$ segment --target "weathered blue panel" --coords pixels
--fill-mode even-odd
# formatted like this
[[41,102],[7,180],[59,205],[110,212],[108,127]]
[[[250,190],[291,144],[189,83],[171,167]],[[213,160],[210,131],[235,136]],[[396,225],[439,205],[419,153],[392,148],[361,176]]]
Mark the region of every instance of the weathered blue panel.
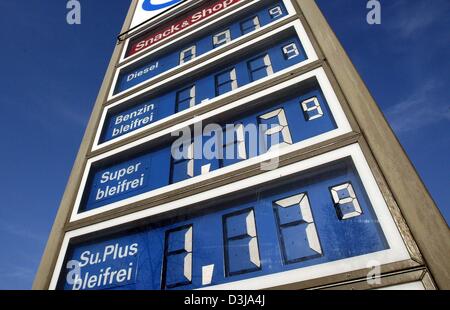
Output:
[[[91,240],[71,244],[67,253],[58,285],[59,289],[189,289],[219,284],[297,269],[380,251],[389,248],[365,190],[351,159],[347,158],[271,184],[245,191],[245,196],[203,208],[200,204],[180,211],[164,220],[99,238],[94,235]],[[357,216],[347,219],[340,219],[330,189],[340,184],[351,184],[361,212]],[[278,212],[280,205],[295,208],[280,216]],[[212,271],[211,282],[207,281],[208,277],[204,267]],[[73,266],[80,266],[78,274]],[[297,197],[307,197],[307,202]],[[302,214],[300,221],[298,211]]]

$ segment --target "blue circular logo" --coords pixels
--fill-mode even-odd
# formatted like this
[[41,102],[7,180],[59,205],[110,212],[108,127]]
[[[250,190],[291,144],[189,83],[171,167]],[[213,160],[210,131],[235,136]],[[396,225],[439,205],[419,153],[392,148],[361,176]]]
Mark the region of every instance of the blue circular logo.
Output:
[[159,4],[154,4],[151,2],[155,0],[144,0],[144,2],[142,6],[143,10],[150,11],[154,11],[159,10],[164,8],[175,4],[181,1],[182,0],[174,0]]

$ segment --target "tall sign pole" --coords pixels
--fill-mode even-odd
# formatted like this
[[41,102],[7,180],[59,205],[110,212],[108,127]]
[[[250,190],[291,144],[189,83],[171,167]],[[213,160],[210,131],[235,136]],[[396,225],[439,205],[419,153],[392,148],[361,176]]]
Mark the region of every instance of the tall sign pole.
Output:
[[77,290],[108,289],[375,289],[383,288],[450,289],[450,264],[445,255],[450,252],[448,227],[368,90],[313,0],[194,0],[162,2],[139,0],[132,3],[92,114],[37,274],[33,288]]

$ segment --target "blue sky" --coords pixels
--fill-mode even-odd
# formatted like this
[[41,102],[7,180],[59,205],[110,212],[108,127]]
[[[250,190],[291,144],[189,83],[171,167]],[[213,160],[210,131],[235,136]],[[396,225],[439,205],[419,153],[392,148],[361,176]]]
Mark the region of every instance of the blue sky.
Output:
[[[32,0],[24,1],[2,0],[0,4],[2,15],[0,22],[1,57],[3,73],[0,77],[0,127],[4,145],[0,154],[0,241],[3,247],[0,253],[0,289],[30,289],[36,271],[86,125],[130,1],[82,0],[82,25],[72,26],[66,24],[66,0]],[[450,221],[450,89],[450,31],[450,2],[446,0],[398,0],[384,1],[382,5],[382,25],[370,26],[366,23],[365,0],[317,0],[324,13],[395,131],[399,139],[447,220]]]

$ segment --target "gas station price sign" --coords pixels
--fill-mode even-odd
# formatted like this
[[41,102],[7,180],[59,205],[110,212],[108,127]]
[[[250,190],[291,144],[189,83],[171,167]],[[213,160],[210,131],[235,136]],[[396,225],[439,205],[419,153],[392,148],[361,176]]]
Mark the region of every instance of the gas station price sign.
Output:
[[336,262],[388,250],[390,246],[376,212],[352,160],[347,157],[284,180],[248,190],[242,195],[205,208],[197,207],[193,213],[189,208],[177,213],[175,217],[98,238],[71,244],[68,248],[56,288],[73,290],[98,289],[195,289],[260,278],[264,281],[264,276],[297,272],[309,267]]
[[[229,119],[217,124],[221,131],[223,137],[232,136],[232,141],[220,142],[219,134],[205,131],[194,137],[188,145],[178,145],[172,140],[156,146],[142,147],[136,152],[130,150],[118,155],[109,157],[105,161],[99,160],[86,174],[86,184],[80,200],[79,214],[96,209],[135,197],[157,189],[202,175],[265,154],[277,146],[287,147],[326,133],[334,131],[344,126],[342,120],[338,123],[336,119],[341,120],[339,108],[334,101],[328,101],[316,78],[312,78],[299,85],[281,90],[273,97],[258,101],[258,105],[234,115],[229,114]],[[206,157],[203,152],[212,141],[224,156]],[[187,156],[175,160],[172,155],[178,150]],[[283,129],[269,131],[270,127]],[[263,144],[264,148],[253,148]],[[274,136],[278,142],[272,142]],[[189,150],[193,152],[192,156],[188,154]]]

